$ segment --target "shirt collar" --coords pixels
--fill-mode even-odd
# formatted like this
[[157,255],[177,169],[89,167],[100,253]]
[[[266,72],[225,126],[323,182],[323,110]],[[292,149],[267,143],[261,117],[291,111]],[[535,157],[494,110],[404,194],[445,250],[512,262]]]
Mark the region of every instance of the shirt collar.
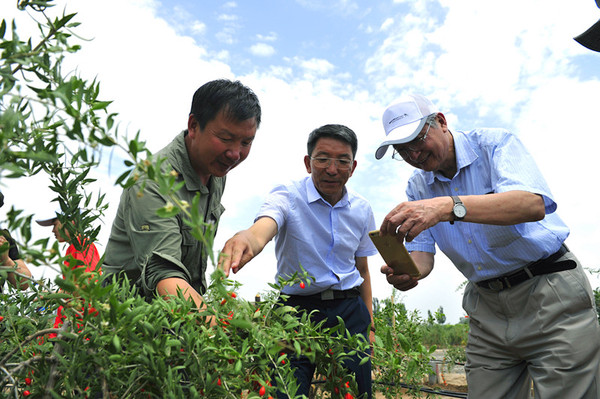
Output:
[[[462,132],[458,131],[453,134],[452,132],[457,166],[457,171],[456,175],[460,174],[460,170],[472,164],[478,157],[477,153],[475,151],[470,145],[466,135]],[[442,175],[439,171],[428,173],[428,184],[433,184],[435,178],[441,181],[447,181],[451,180]]]
[[[173,168],[174,169],[183,176],[183,180],[188,191],[199,191],[203,192],[208,190],[207,186],[204,185],[201,180],[192,167],[190,162],[189,157],[185,143],[185,135],[187,134],[187,130],[185,130],[176,137],[169,150],[169,156],[168,160]],[[212,176],[208,184],[210,186],[213,180]]]
[[[324,200],[317,190],[312,179],[312,175],[305,178],[305,182],[307,197],[307,202],[312,203],[321,200],[325,203],[331,206],[325,199]],[[342,198],[333,206],[336,207],[340,207],[344,206],[349,205],[349,200],[347,188],[344,186]]]

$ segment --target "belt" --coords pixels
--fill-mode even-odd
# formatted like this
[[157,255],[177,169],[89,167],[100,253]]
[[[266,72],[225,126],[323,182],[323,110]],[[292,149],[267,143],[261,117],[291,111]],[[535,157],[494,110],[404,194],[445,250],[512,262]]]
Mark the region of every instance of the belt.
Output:
[[327,289],[321,292],[315,294],[307,295],[289,295],[289,297],[300,298],[304,299],[321,300],[332,300],[341,299],[354,298],[360,296],[360,293],[357,287],[351,289],[345,290],[337,290]]
[[557,252],[546,258],[537,261],[517,271],[507,275],[482,281],[476,283],[479,287],[499,291],[513,287],[535,276],[547,274],[572,269],[578,265],[575,261],[570,259],[559,261],[558,260],[570,251],[563,243]]

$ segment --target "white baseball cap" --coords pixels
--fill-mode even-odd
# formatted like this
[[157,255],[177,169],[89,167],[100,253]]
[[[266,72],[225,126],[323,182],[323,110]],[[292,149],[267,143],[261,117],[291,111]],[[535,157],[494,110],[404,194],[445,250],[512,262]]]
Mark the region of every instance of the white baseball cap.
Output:
[[383,114],[382,120],[384,129],[386,135],[386,139],[378,148],[375,155],[376,159],[381,159],[387,151],[389,145],[400,144],[409,142],[416,138],[421,131],[429,116],[438,112],[437,109],[431,101],[422,95],[416,94],[412,94],[395,100],[387,107]]

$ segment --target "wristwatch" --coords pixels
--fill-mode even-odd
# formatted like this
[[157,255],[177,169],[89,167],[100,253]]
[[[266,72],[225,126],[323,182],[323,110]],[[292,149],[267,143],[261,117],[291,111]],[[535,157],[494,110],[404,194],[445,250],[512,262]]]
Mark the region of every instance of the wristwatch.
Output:
[[467,210],[465,206],[458,196],[451,196],[454,202],[453,211],[454,220],[450,220],[450,224],[454,224],[454,221],[459,221],[463,220],[467,213]]

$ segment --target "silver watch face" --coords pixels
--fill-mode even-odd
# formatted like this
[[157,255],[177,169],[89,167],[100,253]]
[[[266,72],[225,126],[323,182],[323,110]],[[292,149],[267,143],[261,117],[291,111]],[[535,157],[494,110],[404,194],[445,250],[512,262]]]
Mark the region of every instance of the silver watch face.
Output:
[[465,217],[467,212],[465,206],[461,204],[456,204],[453,209],[453,212],[457,219],[461,219]]

